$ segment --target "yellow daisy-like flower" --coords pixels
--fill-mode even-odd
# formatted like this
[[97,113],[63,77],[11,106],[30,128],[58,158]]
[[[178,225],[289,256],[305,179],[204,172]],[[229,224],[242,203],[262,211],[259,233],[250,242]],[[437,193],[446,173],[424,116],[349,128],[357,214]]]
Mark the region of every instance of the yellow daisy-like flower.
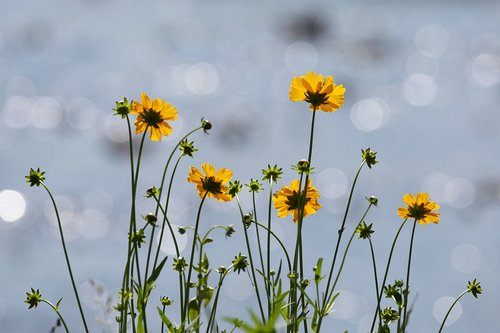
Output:
[[178,118],[176,108],[163,100],[156,98],[152,101],[148,95],[143,92],[141,95],[141,102],[134,101],[131,106],[130,113],[138,115],[134,124],[136,127],[136,134],[142,133],[147,130],[151,132],[150,137],[152,141],[158,141],[162,139],[162,136],[167,136],[171,134],[172,128],[167,122],[167,120],[174,120]]
[[294,102],[303,101],[310,103],[310,110],[322,110],[326,112],[333,112],[339,109],[344,104],[344,94],[346,90],[342,84],[336,85],[334,82],[333,76],[327,76],[323,79],[323,75],[318,75],[314,72],[309,72],[304,76],[297,76],[292,79],[289,94],[289,99]]
[[[278,217],[285,217],[292,213],[294,222],[297,224],[299,212],[298,210],[299,206],[299,188],[300,184],[299,180],[295,180],[290,183],[290,186],[285,186],[279,191],[273,194],[274,207],[278,210]],[[315,187],[311,185],[311,180],[308,180],[307,187],[307,191],[305,200],[305,204],[303,208],[303,217],[308,215],[315,214],[317,210],[321,208],[321,206],[317,200],[321,196]],[[305,189],[302,189],[301,194],[303,195]]]
[[212,197],[220,201],[229,201],[233,198],[228,193],[228,188],[226,183],[228,183],[232,176],[232,172],[230,169],[222,168],[216,172],[215,167],[208,163],[204,163],[201,167],[203,168],[204,174],[195,167],[191,167],[187,180],[192,183],[195,183],[200,197],[202,198],[206,195],[207,199]]
[[440,219],[440,215],[437,211],[440,207],[438,204],[429,200],[428,192],[421,192],[416,195],[416,197],[412,194],[405,194],[402,199],[406,203],[407,207],[400,207],[397,212],[397,213],[402,219],[413,218],[421,224],[438,223]]

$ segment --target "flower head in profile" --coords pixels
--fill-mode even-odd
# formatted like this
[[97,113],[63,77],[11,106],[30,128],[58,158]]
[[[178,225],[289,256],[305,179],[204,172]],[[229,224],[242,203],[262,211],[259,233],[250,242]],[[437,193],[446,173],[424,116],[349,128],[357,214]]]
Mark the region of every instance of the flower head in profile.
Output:
[[30,309],[34,307],[36,308],[42,300],[42,296],[39,291],[39,289],[36,290],[36,291],[32,288],[31,287],[31,292],[26,292],[27,297],[25,301],[24,302],[29,304],[29,309]]
[[[283,186],[281,190],[277,192],[273,195],[274,206],[278,211],[278,217],[285,217],[292,213],[293,215],[294,224],[298,221],[299,215],[299,201],[304,199],[304,188],[299,192],[299,188],[300,184],[299,180],[295,180],[290,183],[290,186]],[[304,203],[302,204],[303,208],[303,217],[308,215],[315,214],[317,210],[321,208],[321,206],[317,200],[320,196],[319,193],[315,187],[311,185],[311,180],[308,180]]]
[[402,199],[406,203],[407,207],[400,207],[396,213],[403,219],[412,218],[419,222],[421,224],[438,223],[440,219],[440,215],[437,211],[440,207],[437,203],[430,201],[429,198],[428,193],[424,192],[421,192],[416,195],[416,197],[412,194],[405,194]]
[[305,101],[309,103],[311,110],[321,110],[327,112],[333,112],[339,109],[343,105],[345,89],[342,84],[336,85],[332,76],[323,77],[323,75],[318,75],[314,72],[309,72],[304,76],[297,76],[292,79],[289,94],[289,99],[294,102]]
[[174,120],[178,118],[176,108],[163,100],[156,98],[152,101],[148,95],[143,92],[141,95],[141,102],[134,101],[131,106],[130,111],[131,114],[138,114],[137,118],[134,124],[136,127],[136,134],[142,133],[146,131],[150,131],[150,137],[152,141],[158,141],[162,139],[162,136],[167,136],[171,134],[173,128],[166,121]]
[[208,198],[212,197],[220,201],[230,201],[233,197],[228,193],[228,188],[227,184],[230,180],[232,176],[232,172],[230,169],[222,168],[216,171],[214,166],[208,163],[203,163],[202,168],[203,172],[199,170],[195,167],[191,167],[187,180],[192,183],[195,183],[200,197],[202,198],[206,196]]

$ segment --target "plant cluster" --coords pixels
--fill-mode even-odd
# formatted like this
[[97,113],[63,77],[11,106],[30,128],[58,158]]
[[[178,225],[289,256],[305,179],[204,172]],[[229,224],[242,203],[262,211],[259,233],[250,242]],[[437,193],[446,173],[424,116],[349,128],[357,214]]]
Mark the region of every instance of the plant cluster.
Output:
[[[440,222],[439,205],[430,200],[428,193],[405,194],[402,199],[405,204],[396,211],[402,221],[397,228],[383,271],[377,263],[372,239],[375,231],[372,223],[366,222],[369,211],[379,203],[375,196],[367,197],[366,207],[353,225],[348,225],[348,216],[352,215],[351,204],[360,173],[366,166],[370,169],[378,164],[377,153],[369,148],[361,150],[361,162],[353,179],[342,219],[338,224],[337,241],[332,243],[331,256],[317,258],[315,267],[308,267],[303,258],[311,255],[303,241],[303,234],[309,230],[303,221],[322,208],[320,194],[310,178],[314,171],[313,153],[316,118],[319,112],[332,113],[343,107],[345,90],[342,84],[336,84],[332,76],[325,76],[310,72],[292,79],[289,94],[290,101],[306,103],[311,111],[311,118],[307,159],[301,160],[291,168],[297,175],[296,179],[274,190],[283,173],[283,168],[269,164],[260,177],[244,183],[232,179],[234,173],[228,168],[217,168],[208,161],[199,168],[192,165],[184,175],[200,197],[196,217],[193,226],[174,228],[169,206],[174,192],[173,182],[177,175],[181,161],[186,157],[193,157],[197,150],[190,138],[197,131],[210,132],[212,123],[203,118],[199,126],[185,135],[176,145],[165,164],[158,187],[150,187],[144,195],[155,207],[154,212],[141,216],[136,207],[140,177],[142,153],[148,134],[151,141],[158,141],[172,133],[170,122],[178,117],[177,108],[159,98],[152,99],[144,92],[138,101],[123,100],[116,103],[115,113],[126,121],[129,137],[131,199],[127,247],[124,251],[125,262],[116,310],[117,331],[121,333],[167,332],[171,333],[244,331],[249,333],[286,332],[324,332],[324,318],[332,314],[339,293],[337,287],[351,243],[356,236],[368,243],[373,266],[373,277],[375,293],[370,333],[409,332],[409,316],[412,312],[410,287],[411,265],[416,226]],[[245,272],[255,294],[256,305],[247,320],[231,317],[231,313],[219,311],[219,303],[226,276]],[[242,248],[226,266],[213,267],[206,248],[213,242],[212,233],[220,231],[229,238],[238,229],[242,230],[245,242]],[[74,279],[56,202],[45,182],[45,172],[32,168],[25,180],[32,186],[41,186],[47,191],[56,212],[64,256],[85,332],[89,331]],[[211,225],[203,221],[203,208],[206,200],[236,201],[240,215],[240,222],[223,225]],[[397,241],[407,223],[412,225],[407,263],[400,279],[390,283],[387,279]],[[273,207],[278,217],[292,220],[296,237],[292,247],[287,247],[275,233]],[[52,307],[58,316],[58,325],[70,332],[60,311],[61,299],[55,305],[42,297],[40,291],[32,288],[25,301],[33,309],[43,302]],[[167,279],[178,285],[178,295],[152,297],[159,279]],[[439,330],[440,333],[452,308],[463,295],[470,293],[475,297],[482,292],[480,284],[474,279],[452,305]],[[160,246],[166,234],[170,234],[176,255],[171,258],[162,256]],[[268,200],[263,219],[257,208],[255,197],[266,191]],[[181,251],[177,242],[178,236],[187,233],[192,235],[192,242],[186,251]],[[252,207],[247,211],[240,202],[239,194],[245,188],[252,196]],[[134,148],[133,126],[140,140],[137,152]],[[347,242],[341,242],[348,227],[351,232]],[[153,325],[152,317],[160,318],[160,328]],[[256,237],[257,246],[249,240]],[[137,116],[132,126],[131,115]],[[277,244],[279,251],[270,251]]]

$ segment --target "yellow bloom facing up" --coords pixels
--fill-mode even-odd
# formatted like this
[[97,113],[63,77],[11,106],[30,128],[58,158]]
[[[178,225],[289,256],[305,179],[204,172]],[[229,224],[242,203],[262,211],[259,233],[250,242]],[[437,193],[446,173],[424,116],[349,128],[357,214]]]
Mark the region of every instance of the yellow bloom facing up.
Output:
[[397,212],[397,213],[402,219],[413,218],[421,224],[438,223],[440,219],[440,215],[437,211],[440,207],[437,203],[430,201],[429,198],[428,193],[424,192],[416,194],[416,198],[413,194],[405,194],[402,199],[406,203],[407,207],[400,207]]
[[201,167],[203,168],[204,174],[195,167],[191,167],[187,180],[192,183],[195,183],[200,197],[202,198],[206,195],[207,198],[213,197],[219,201],[229,201],[232,199],[231,195],[227,194],[228,190],[227,184],[232,176],[232,172],[230,169],[222,168],[216,171],[214,166],[208,163],[204,163]]
[[[299,195],[299,180],[295,180],[290,183],[290,186],[285,186],[279,191],[273,194],[274,207],[278,210],[278,217],[285,217],[292,213],[293,215],[294,224],[298,221]],[[321,206],[317,200],[320,196],[319,193],[315,187],[311,185],[311,180],[308,180],[306,197],[305,202],[306,200],[303,210],[303,217],[308,215],[315,214],[317,210],[321,208]],[[302,188],[302,196],[304,192]]]
[[323,75],[318,75],[314,72],[309,72],[304,76],[297,76],[292,79],[289,94],[289,99],[294,102],[303,101],[310,103],[310,109],[322,110],[326,112],[333,112],[339,109],[344,104],[344,94],[346,90],[342,84],[336,85],[334,82],[333,76],[327,76],[323,79]]
[[150,137],[152,141],[158,141],[162,139],[162,136],[167,136],[171,134],[172,128],[166,121],[174,120],[178,118],[176,108],[163,100],[156,98],[152,101],[148,95],[143,92],[141,95],[141,102],[134,101],[131,106],[130,113],[138,115],[134,124],[136,127],[136,134],[142,133],[147,130],[151,132]]

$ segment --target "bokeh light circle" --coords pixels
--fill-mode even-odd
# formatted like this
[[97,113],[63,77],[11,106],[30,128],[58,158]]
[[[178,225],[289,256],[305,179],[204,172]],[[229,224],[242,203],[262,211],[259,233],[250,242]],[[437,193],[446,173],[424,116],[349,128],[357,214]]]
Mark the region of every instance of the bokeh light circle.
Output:
[[[433,316],[438,323],[442,323],[443,320],[451,304],[456,300],[452,297],[445,296],[438,299],[434,302],[433,309]],[[463,312],[463,309],[459,301],[455,305],[447,319],[445,326],[449,326],[456,322],[461,316]]]
[[16,191],[12,190],[4,190],[0,192],[0,219],[6,222],[12,223],[17,221],[24,216],[26,208],[26,202],[22,194]]

